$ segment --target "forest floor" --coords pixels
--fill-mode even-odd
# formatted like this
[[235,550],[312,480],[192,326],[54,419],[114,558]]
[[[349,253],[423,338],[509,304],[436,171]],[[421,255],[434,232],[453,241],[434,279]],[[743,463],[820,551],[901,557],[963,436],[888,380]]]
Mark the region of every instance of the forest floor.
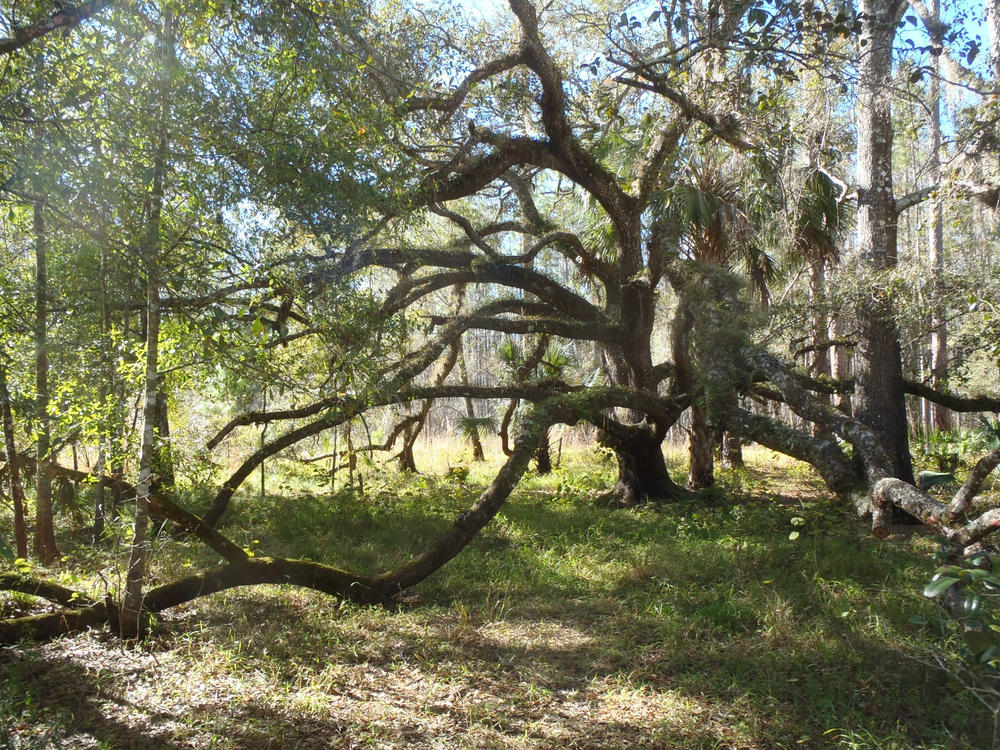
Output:
[[[919,594],[933,570],[933,540],[912,532],[877,541],[847,507],[830,499],[805,467],[762,450],[749,451],[746,471],[722,471],[720,487],[688,503],[628,510],[601,509],[592,502],[611,477],[611,461],[596,451],[566,451],[560,468],[546,477],[528,476],[496,520],[461,555],[392,610],[342,604],[312,592],[280,587],[237,588],[166,613],[145,642],[129,648],[100,631],[0,650],[0,747],[23,748],[631,747],[728,748],[833,747],[865,748],[986,747],[992,732],[992,717],[941,670],[927,665],[944,652],[936,627],[911,625],[914,615],[935,619],[935,608]],[[300,556],[366,570],[385,569],[415,552],[472,499],[496,465],[473,465],[467,478],[444,477],[444,458],[436,472],[409,478],[382,471],[368,476],[364,496],[305,490],[301,477],[283,479],[267,497],[238,496],[224,530],[242,544],[266,554]],[[100,591],[121,567],[114,550],[96,553],[68,532],[61,540],[68,558],[57,574],[74,585]],[[155,577],[164,581],[215,561],[190,544],[162,537],[155,552]],[[0,597],[0,610],[25,603]]]

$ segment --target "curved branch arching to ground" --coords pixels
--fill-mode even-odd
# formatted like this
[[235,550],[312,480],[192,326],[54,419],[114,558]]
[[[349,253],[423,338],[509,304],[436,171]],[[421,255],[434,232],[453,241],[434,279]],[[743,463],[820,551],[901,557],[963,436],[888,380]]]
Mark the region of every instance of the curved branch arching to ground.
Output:
[[[540,402],[523,422],[514,450],[490,484],[470,508],[457,516],[449,527],[426,550],[395,569],[373,576],[340,569],[312,561],[281,558],[250,558],[245,554],[223,566],[151,589],[143,596],[144,608],[152,614],[228,588],[269,583],[302,586],[358,603],[384,603],[397,594],[423,581],[456,556],[483,529],[502,507],[526,470],[543,433],[554,423],[574,424],[582,420],[597,420],[602,411],[614,407],[640,408],[644,406],[659,411],[665,407],[655,395],[629,392],[613,388],[593,388],[583,392],[552,396]],[[15,575],[0,578],[0,588],[39,595],[64,605],[79,602],[84,606],[64,608],[58,612],[0,621],[0,643],[11,643],[23,638],[44,639],[107,623],[115,628],[120,605],[110,599],[96,601],[51,582]],[[220,534],[205,529],[205,522],[190,515],[193,524],[205,533]]]

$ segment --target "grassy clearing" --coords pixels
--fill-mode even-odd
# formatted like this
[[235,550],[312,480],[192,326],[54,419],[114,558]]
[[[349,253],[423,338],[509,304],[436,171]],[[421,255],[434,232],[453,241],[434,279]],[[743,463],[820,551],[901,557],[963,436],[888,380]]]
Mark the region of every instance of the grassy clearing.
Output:
[[[810,471],[767,452],[752,452],[747,471],[723,473],[722,489],[682,506],[609,511],[591,503],[610,478],[611,464],[596,452],[566,451],[559,471],[525,481],[501,514],[469,549],[392,611],[343,605],[311,592],[273,587],[229,591],[168,613],[142,649],[127,649],[99,634],[87,634],[40,646],[26,645],[0,652],[0,747],[560,747],[764,748],[841,746],[854,748],[983,747],[991,729],[985,713],[940,673],[902,655],[926,650],[932,635],[909,624],[909,615],[934,611],[918,594],[930,571],[929,541],[919,536],[877,542],[850,513],[821,494]],[[226,532],[261,553],[302,556],[372,571],[393,565],[418,550],[474,496],[492,467],[474,466],[464,484],[429,475],[407,478],[384,472],[368,476],[365,498],[293,490],[291,477],[280,497],[238,497]],[[160,542],[155,575],[165,579],[212,561],[203,552],[172,541]],[[115,560],[87,560],[62,574],[78,578],[99,563],[110,578]],[[461,462],[446,455],[437,472]]]

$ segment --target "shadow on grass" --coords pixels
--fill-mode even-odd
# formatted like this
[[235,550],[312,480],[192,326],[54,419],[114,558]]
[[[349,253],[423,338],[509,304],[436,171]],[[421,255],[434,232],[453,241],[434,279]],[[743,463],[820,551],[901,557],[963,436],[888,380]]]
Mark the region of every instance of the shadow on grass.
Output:
[[[0,703],[0,748],[113,748],[117,750],[171,750],[194,747],[277,748],[338,746],[337,739],[349,733],[348,725],[277,710],[266,701],[232,701],[232,696],[221,696],[217,701],[177,707],[175,712],[156,709],[157,685],[148,675],[138,676],[134,667],[129,667],[130,654],[113,645],[102,649],[96,645],[96,636],[90,634],[62,641],[62,645],[85,642],[89,656],[103,656],[103,666],[83,664],[55,644],[55,648],[30,649],[0,660],[0,675],[7,693]],[[151,669],[159,679],[172,679],[154,665]],[[138,695],[130,695],[129,684],[139,687]],[[137,659],[149,666],[144,654]]]
[[[818,747],[841,743],[856,747],[977,747],[989,737],[966,694],[952,692],[941,675],[902,657],[895,647],[918,600],[920,563],[904,550],[870,540],[847,515],[785,506],[795,499],[737,505],[702,501],[652,510],[608,511],[571,496],[552,499],[524,491],[516,496],[479,538],[395,612],[342,605],[311,592],[265,587],[216,594],[168,616],[146,655],[132,655],[89,635],[0,655],[0,676],[8,687],[5,710],[22,741],[38,729],[68,748],[80,737],[112,747],[273,747],[424,746],[529,747]],[[473,488],[426,487],[356,499],[346,496],[284,498],[278,514],[269,502],[246,506],[242,516],[263,553],[307,555],[333,564],[385,569],[419,551],[476,495]]]
[[0,700],[0,746],[14,748],[69,748],[102,747],[130,749],[148,748],[177,749],[183,747],[162,736],[162,725],[175,719],[169,714],[153,710],[144,711],[145,727],[119,717],[134,711],[127,701],[104,690],[91,669],[69,657],[57,646],[53,653],[37,648],[22,650],[8,649],[0,658],[0,684],[3,688]]

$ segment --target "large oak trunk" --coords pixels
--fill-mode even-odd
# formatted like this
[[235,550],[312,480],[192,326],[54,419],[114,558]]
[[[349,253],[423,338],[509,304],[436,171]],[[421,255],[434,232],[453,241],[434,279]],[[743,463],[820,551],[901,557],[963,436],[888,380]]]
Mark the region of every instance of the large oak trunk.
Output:
[[612,489],[600,499],[603,504],[627,507],[648,501],[677,499],[686,495],[684,490],[672,480],[667,469],[662,450],[663,434],[650,426],[635,426],[628,436],[614,436],[605,431],[600,434],[601,443],[614,449],[618,472],[616,482]]

